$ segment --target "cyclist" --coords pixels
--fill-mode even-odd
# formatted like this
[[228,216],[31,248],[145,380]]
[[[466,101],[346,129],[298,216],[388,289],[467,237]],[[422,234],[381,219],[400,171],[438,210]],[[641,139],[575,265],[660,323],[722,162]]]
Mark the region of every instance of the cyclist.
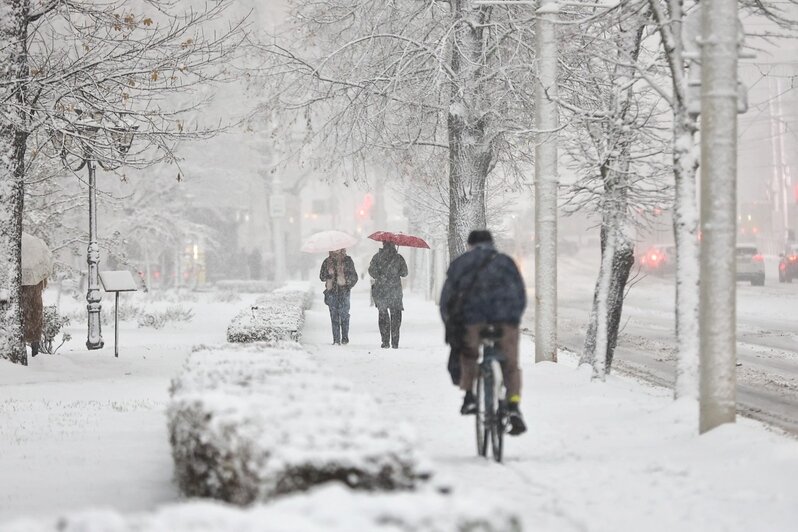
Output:
[[502,333],[497,344],[505,359],[502,366],[507,395],[510,428],[509,435],[519,435],[527,430],[519,408],[521,387],[521,371],[519,367],[519,323],[526,305],[525,285],[514,261],[508,256],[495,250],[491,233],[485,230],[475,230],[470,233],[467,241],[469,249],[450,264],[440,298],[440,312],[447,329],[447,341],[455,352],[459,352],[461,372],[459,386],[465,392],[461,414],[467,415],[476,413],[477,407],[473,390],[478,371],[478,360],[481,341],[480,332],[488,323],[498,325]]

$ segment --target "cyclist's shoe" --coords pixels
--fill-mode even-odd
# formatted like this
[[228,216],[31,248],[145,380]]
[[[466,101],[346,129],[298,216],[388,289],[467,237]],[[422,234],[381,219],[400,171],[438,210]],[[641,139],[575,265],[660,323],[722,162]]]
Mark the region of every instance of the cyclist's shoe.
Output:
[[471,391],[467,391],[465,394],[463,403],[460,410],[461,415],[474,415],[477,411],[477,406],[475,397]]
[[386,349],[390,347],[390,344],[388,342],[384,342],[381,344],[381,348]]
[[349,339],[347,338],[342,338],[341,342],[343,346],[344,345],[347,345],[349,343]]
[[516,436],[524,433],[527,429],[526,425],[520,412],[519,406],[517,402],[510,402],[508,405],[508,420],[510,427],[508,433],[509,435]]

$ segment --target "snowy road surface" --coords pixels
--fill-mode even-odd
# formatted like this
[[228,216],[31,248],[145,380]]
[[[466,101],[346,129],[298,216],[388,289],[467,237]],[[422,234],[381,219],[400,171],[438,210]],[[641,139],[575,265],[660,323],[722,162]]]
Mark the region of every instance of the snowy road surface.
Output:
[[[798,434],[798,283],[780,285],[776,277],[776,263],[768,262],[766,286],[756,287],[742,282],[737,284],[737,311],[738,359],[742,364],[738,369],[738,405],[740,412]],[[633,286],[624,304],[621,333],[616,354],[616,367],[660,385],[672,386],[676,357],[674,331],[674,277],[647,276]],[[581,352],[598,264],[591,256],[586,260],[581,256],[561,259],[559,277],[559,338],[562,346],[577,353]],[[526,326],[534,331],[534,308],[527,315]],[[534,279],[528,272],[525,278]]]

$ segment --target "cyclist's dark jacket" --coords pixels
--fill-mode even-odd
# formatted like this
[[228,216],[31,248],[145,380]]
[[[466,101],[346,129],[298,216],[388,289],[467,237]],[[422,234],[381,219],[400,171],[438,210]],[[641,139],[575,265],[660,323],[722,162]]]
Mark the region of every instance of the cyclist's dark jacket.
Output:
[[[462,254],[451,263],[447,273],[447,278],[442,290],[440,301],[440,311],[444,322],[448,322],[451,313],[457,313],[462,318],[462,325],[467,325],[487,322],[519,324],[526,305],[526,295],[524,282],[515,263],[509,256],[497,252],[491,244],[480,244],[473,249]],[[451,308],[452,304],[458,300],[457,293],[468,289],[468,293],[463,294],[461,311]],[[489,262],[485,263],[492,254],[496,254]],[[483,268],[477,273],[483,263]]]
[[405,259],[397,252],[396,247],[380,249],[373,257],[370,263],[368,271],[370,276],[375,280],[372,291],[375,305],[379,308],[386,308],[403,310],[403,295],[401,279],[409,274]]

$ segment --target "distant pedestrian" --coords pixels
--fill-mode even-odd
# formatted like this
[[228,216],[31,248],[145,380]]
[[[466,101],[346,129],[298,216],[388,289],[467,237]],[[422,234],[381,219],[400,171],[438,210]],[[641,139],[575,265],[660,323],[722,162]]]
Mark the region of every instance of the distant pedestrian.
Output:
[[358,276],[352,258],[347,255],[345,249],[330,251],[328,256],[322,264],[320,271],[320,280],[325,283],[324,298],[325,304],[329,307],[334,345],[349,344],[350,297],[351,289],[357,284]]
[[378,311],[378,324],[382,340],[381,347],[398,349],[403,308],[403,292],[401,278],[408,276],[408,269],[404,258],[399,254],[395,245],[389,242],[383,242],[383,247],[373,257],[369,266],[369,274],[374,280],[372,287],[372,296]]
[[21,298],[20,302],[23,320],[23,341],[31,346],[31,356],[34,357],[39,353],[43,326],[43,291],[46,286],[46,280],[44,280],[34,285],[23,285],[21,288]]

